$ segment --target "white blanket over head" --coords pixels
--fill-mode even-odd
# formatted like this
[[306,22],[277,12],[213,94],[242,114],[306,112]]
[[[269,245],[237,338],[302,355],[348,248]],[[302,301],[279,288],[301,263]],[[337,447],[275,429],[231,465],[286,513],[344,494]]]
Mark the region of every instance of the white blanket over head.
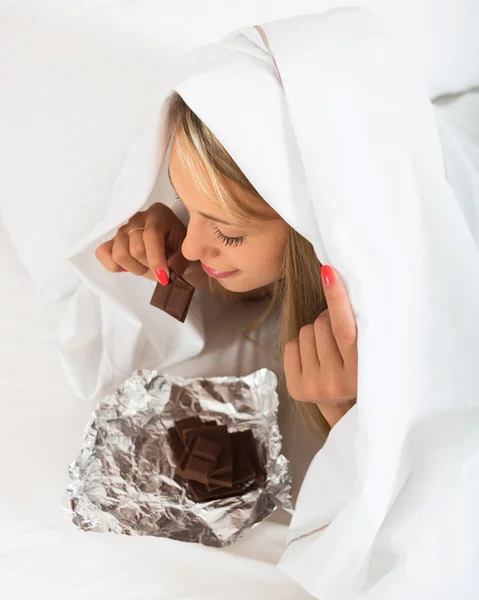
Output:
[[[357,319],[359,363],[357,404],[336,426],[307,473],[291,528],[290,542],[279,567],[321,600],[361,600],[472,598],[477,595],[479,551],[479,297],[478,212],[466,199],[459,198],[446,179],[438,122],[424,84],[370,11],[347,8],[262,25],[270,50],[255,27],[238,30],[218,44],[198,49],[185,60],[174,88],[219,139],[261,195],[293,227],[312,242],[321,263],[332,265],[345,281]],[[131,216],[136,201],[131,194],[149,194],[169,140],[157,138],[163,127],[165,103],[157,126],[151,129],[132,152],[131,165],[148,157],[144,172],[145,188],[137,192],[124,184],[123,220]],[[101,235],[121,224],[116,211],[115,219],[79,248],[73,260],[81,267]],[[479,189],[478,177],[471,175],[471,185]]]

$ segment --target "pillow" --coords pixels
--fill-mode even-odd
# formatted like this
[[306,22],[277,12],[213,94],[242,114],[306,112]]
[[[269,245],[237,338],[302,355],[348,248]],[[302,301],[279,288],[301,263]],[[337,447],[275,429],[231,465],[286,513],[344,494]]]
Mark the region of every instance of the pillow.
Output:
[[173,58],[189,48],[215,40],[237,27],[318,11],[346,4],[372,7],[391,26],[412,61],[424,74],[431,97],[463,90],[478,84],[479,46],[477,0],[303,0],[291,1],[249,0],[226,4],[221,0],[185,0],[180,3],[159,3],[155,0],[105,0],[93,2],[73,0],[4,0],[0,9],[0,77],[4,91],[0,99],[1,161],[0,212],[20,257],[35,283],[39,300],[43,303],[57,300],[73,293],[79,284],[79,276],[67,259],[71,249],[85,237],[107,212],[114,185],[132,142],[157,109],[157,99],[167,83]]

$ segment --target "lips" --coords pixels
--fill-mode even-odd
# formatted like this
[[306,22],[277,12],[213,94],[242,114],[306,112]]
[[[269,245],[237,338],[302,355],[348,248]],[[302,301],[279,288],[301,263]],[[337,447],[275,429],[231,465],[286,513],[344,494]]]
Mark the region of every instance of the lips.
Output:
[[219,270],[209,267],[201,262],[201,265],[204,271],[210,276],[217,279],[228,277],[237,273],[238,271],[239,270],[225,271]]

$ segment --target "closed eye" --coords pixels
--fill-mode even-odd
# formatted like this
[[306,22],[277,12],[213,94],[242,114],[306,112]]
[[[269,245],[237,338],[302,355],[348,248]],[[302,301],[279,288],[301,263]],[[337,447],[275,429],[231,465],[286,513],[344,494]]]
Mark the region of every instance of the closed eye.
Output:
[[244,242],[245,236],[232,237],[226,236],[217,228],[215,228],[215,235],[224,245],[232,247],[236,247],[240,245]]
[[[215,226],[215,236],[225,245],[231,247],[236,247],[240,245],[244,242],[245,236],[231,237],[225,235]],[[184,203],[175,190],[173,190],[174,195],[176,198],[178,203],[182,204],[184,207]]]

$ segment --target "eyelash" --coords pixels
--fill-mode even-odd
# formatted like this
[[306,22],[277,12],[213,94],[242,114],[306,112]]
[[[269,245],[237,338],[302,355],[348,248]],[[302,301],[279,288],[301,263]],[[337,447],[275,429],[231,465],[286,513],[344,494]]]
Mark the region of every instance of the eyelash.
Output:
[[244,236],[234,237],[230,237],[226,236],[217,228],[215,228],[215,235],[220,242],[227,246],[234,247],[241,245],[244,241]]
[[[215,235],[220,242],[229,247],[237,247],[244,242],[244,236],[234,237],[230,237],[226,236],[217,228],[215,228]],[[174,190],[174,195],[179,203],[184,204],[178,194]]]

